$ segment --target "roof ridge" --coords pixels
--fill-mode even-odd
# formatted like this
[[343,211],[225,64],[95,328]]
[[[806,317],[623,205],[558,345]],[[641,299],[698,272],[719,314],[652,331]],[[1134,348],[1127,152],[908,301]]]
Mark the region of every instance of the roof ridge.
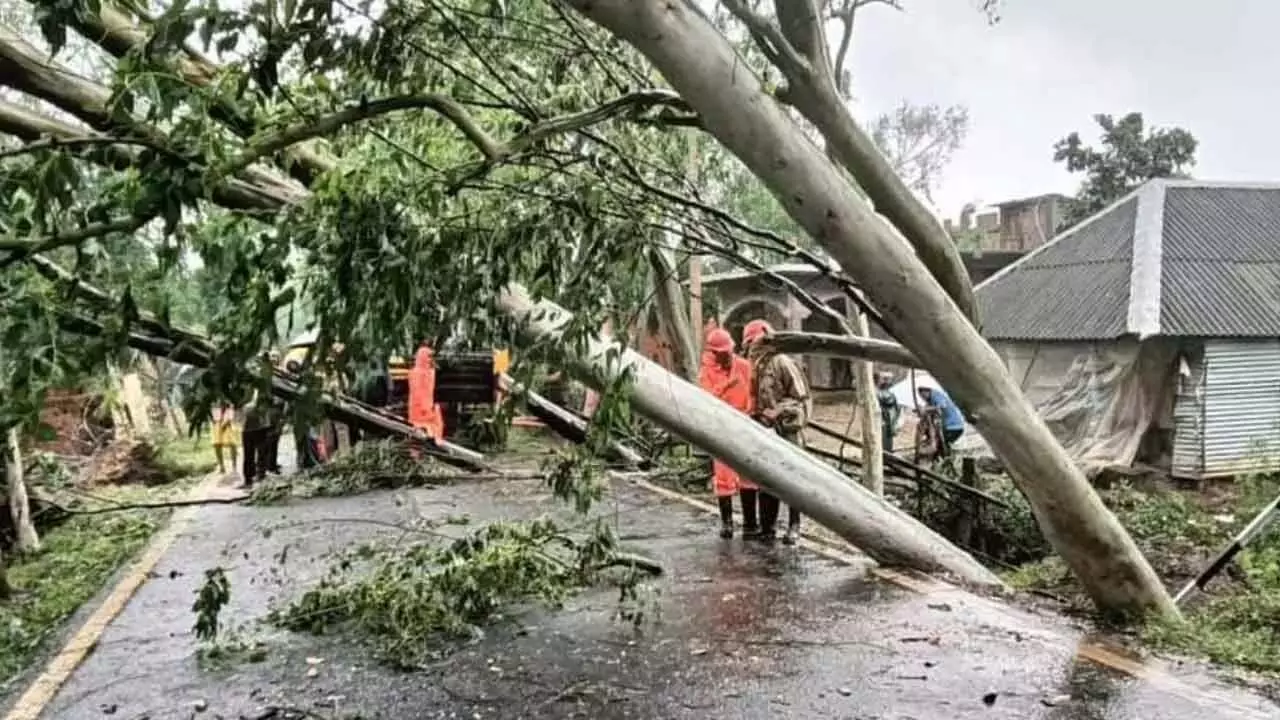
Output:
[[1157,180],[1167,187],[1198,189],[1218,189],[1265,190],[1275,190],[1280,191],[1280,181],[1228,180],[1217,180],[1190,178],[1159,178],[1147,182],[1153,182]]
[[1126,324],[1127,331],[1138,336],[1139,341],[1160,333],[1161,314],[1163,255],[1163,232],[1167,179],[1153,179],[1138,187],[1131,248],[1129,287]]

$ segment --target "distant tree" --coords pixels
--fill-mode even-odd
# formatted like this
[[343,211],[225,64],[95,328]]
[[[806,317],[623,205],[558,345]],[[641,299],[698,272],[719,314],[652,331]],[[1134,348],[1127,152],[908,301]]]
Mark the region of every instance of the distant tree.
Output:
[[1054,162],[1065,163],[1069,173],[1085,172],[1085,179],[1072,202],[1068,204],[1064,218],[1066,226],[1071,226],[1108,206],[1148,180],[1158,178],[1187,177],[1185,170],[1194,165],[1198,142],[1190,132],[1181,128],[1155,128],[1147,130],[1142,113],[1132,112],[1117,120],[1107,114],[1097,114],[1093,118],[1102,130],[1100,149],[1084,145],[1078,132],[1074,132],[1054,144]]
[[873,139],[908,186],[932,201],[931,192],[936,185],[941,171],[949,164],[954,153],[961,147],[969,129],[969,111],[963,106],[942,107],[936,104],[915,105],[903,100],[892,112],[879,115],[872,122],[869,129]]

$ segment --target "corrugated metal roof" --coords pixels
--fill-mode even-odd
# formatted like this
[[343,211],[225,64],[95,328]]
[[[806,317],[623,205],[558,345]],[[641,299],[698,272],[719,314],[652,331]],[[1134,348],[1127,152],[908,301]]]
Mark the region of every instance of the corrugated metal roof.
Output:
[[[1138,332],[1170,336],[1227,337],[1280,337],[1280,186],[1157,179],[976,287],[985,337],[1008,340],[1102,340]],[[1143,233],[1141,257],[1152,258],[1151,270],[1140,273],[1142,282],[1136,284],[1133,277],[1135,219],[1141,216],[1157,218],[1158,232]],[[1131,307],[1141,303],[1159,304],[1159,322],[1135,328]]]
[[1129,281],[1137,200],[1130,197],[1036,250],[979,285],[976,290],[984,336],[993,339],[1018,340],[1079,340],[1111,338],[1123,334],[1127,315]]
[[1166,191],[1163,253],[1161,333],[1165,335],[1239,337],[1280,336],[1280,189],[1227,187],[1219,188],[1170,186]]

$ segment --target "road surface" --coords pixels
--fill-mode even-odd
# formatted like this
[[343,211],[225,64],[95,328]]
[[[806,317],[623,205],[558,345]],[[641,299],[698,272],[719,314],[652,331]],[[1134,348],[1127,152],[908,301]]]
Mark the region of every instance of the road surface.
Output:
[[[304,591],[326,571],[328,553],[394,530],[368,521],[412,522],[415,518],[465,514],[478,521],[566,513],[536,481],[503,481],[300,502],[282,507],[211,506],[194,513],[143,585],[39,716],[51,720],[265,718],[273,707],[301,708],[321,718],[649,718],[706,720],[710,718],[836,718],[848,720],[1014,719],[1021,720],[1219,720],[1280,718],[1280,706],[1193,673],[1181,680],[1138,667],[1139,679],[1076,657],[1093,653],[1080,631],[1063,620],[1011,608],[955,590],[921,594],[891,585],[853,566],[800,549],[719,540],[712,515],[624,483],[597,510],[616,524],[626,547],[660,560],[670,572],[656,586],[659,618],[639,631],[613,619],[617,592],[586,593],[561,611],[523,613],[428,671],[405,673],[383,668],[348,638],[300,636],[258,627],[268,647],[266,660],[214,671],[198,667],[191,605],[205,569],[223,565],[231,578],[232,600],[223,617],[233,625],[255,627],[271,606]],[[288,561],[281,567],[273,559],[288,545]]]

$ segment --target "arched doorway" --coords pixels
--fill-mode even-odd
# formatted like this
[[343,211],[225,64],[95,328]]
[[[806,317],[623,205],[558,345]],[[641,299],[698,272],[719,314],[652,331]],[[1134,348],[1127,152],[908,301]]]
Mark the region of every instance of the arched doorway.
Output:
[[730,308],[723,317],[721,323],[723,327],[729,331],[737,344],[741,347],[743,327],[750,321],[756,319],[763,319],[770,323],[776,330],[787,329],[787,324],[784,310],[772,301],[757,297],[744,299]]

